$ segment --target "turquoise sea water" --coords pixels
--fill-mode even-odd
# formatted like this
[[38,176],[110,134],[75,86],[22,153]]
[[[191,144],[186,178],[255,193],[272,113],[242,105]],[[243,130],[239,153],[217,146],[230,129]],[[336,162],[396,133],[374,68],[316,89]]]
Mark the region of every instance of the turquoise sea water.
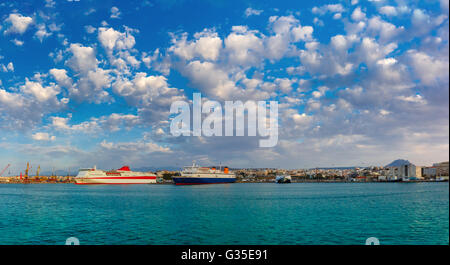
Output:
[[377,237],[381,244],[449,244],[449,183],[295,183],[289,184],[235,184],[192,186],[180,186],[168,185],[80,186],[69,184],[0,184],[0,244],[64,244],[67,237],[77,237],[81,244],[357,244],[364,244],[367,237]]

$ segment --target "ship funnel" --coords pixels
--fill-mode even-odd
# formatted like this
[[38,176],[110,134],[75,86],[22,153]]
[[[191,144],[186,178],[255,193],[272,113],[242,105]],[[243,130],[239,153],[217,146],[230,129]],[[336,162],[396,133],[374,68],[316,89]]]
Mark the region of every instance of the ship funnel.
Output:
[[229,168],[227,167],[224,168],[224,173],[227,174],[229,173]]
[[124,166],[120,168],[117,170],[126,171],[130,171],[130,170],[129,166]]

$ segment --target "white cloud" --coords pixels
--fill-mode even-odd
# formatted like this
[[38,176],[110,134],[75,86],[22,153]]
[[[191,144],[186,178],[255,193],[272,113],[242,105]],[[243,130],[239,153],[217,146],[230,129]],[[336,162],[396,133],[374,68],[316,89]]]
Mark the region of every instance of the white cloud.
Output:
[[86,32],[90,34],[94,33],[97,29],[94,27],[90,25],[89,25],[85,26],[85,28]]
[[60,91],[58,87],[53,85],[48,86],[44,86],[39,82],[31,81],[27,79],[25,83],[26,84],[21,87],[21,89],[24,93],[32,95],[40,102],[45,102],[51,100],[56,100],[56,94],[57,96],[60,92]]
[[35,37],[39,39],[41,43],[46,38],[52,35],[52,33],[47,32],[45,24],[39,24],[38,26],[37,24],[38,30],[35,34]]
[[188,76],[192,83],[197,86],[200,90],[208,95],[213,95],[220,98],[225,99],[231,97],[237,93],[237,89],[234,82],[230,79],[227,73],[219,68],[214,64],[210,62],[191,61],[184,69],[184,74]]
[[383,20],[379,17],[376,16],[369,19],[368,27],[368,31],[374,34],[379,36],[381,41],[388,41],[396,37],[398,37],[404,32],[404,28],[403,26],[397,27],[393,24],[385,21]]
[[340,4],[327,4],[329,5],[324,5],[320,7],[313,7],[312,9],[312,13],[314,14],[323,15],[329,12],[330,13],[341,13],[345,12],[345,8]]
[[93,70],[98,66],[98,62],[95,56],[95,50],[91,47],[85,47],[80,44],[76,43],[77,44],[71,44],[69,50],[72,54],[72,56],[66,63],[72,70],[83,73],[87,73],[89,70]]
[[218,36],[217,32],[210,31],[205,29],[205,30],[194,35],[195,40],[191,41],[187,41],[187,34],[182,34],[180,38],[176,38],[175,34],[172,38],[173,45],[167,50],[172,52],[179,57],[185,60],[190,60],[195,57],[199,57],[205,60],[210,60],[214,61],[218,59],[220,52],[222,48],[222,40]]
[[58,69],[54,68],[50,70],[49,73],[53,76],[60,86],[68,88],[72,87],[72,80],[69,76],[68,78],[67,71],[64,69]]
[[366,14],[362,11],[360,7],[356,7],[352,13],[351,18],[355,21],[360,21],[365,19],[366,18]]
[[324,26],[324,22],[318,18],[316,16],[313,20],[313,23],[318,26],[322,26],[320,27]]
[[116,19],[120,18],[121,14],[120,10],[117,7],[113,6],[110,11],[111,11],[111,15],[110,18]]
[[253,65],[259,63],[261,59],[261,56],[264,50],[263,40],[256,35],[259,32],[255,31],[242,31],[242,28],[233,28],[233,32],[228,35],[225,39],[225,48],[229,54],[228,59],[231,64],[238,65]]
[[248,7],[245,11],[245,16],[248,17],[254,15],[258,16],[259,15],[264,11],[262,10],[253,9],[249,7],[249,9]]
[[135,74],[132,80],[123,77],[117,80],[113,85],[113,91],[117,94],[125,98],[125,99],[129,105],[137,107],[139,112],[139,117],[143,122],[152,123],[163,121],[167,121],[169,116],[170,106],[175,100],[186,100],[185,96],[178,89],[170,87],[167,82],[167,78],[163,76],[147,76],[146,73],[140,72]]
[[32,135],[32,139],[36,140],[37,141],[53,141],[57,138],[54,136],[52,136],[47,133],[38,132]]
[[[106,89],[111,86],[112,76],[110,75],[112,70],[106,70],[98,67],[98,61],[96,58],[94,49],[91,47],[86,47],[79,44],[71,44],[68,50],[73,55],[65,62],[69,67],[76,72],[79,73],[77,82],[72,86],[70,86],[69,91],[70,96],[79,102],[85,101],[97,103],[106,102],[112,99]],[[64,78],[60,72],[60,78]],[[70,85],[67,82],[66,85]]]
[[425,104],[428,102],[420,95],[417,95],[413,96],[398,96],[397,99],[399,99],[403,101],[408,102],[421,104]]
[[390,114],[391,112],[387,110],[383,109],[382,108],[379,112],[381,116],[386,116]]
[[333,15],[333,19],[337,20],[342,18],[342,14],[340,13],[336,13]]
[[439,58],[434,58],[426,53],[414,50],[410,50],[407,54],[415,73],[420,79],[424,83],[422,84],[431,85],[435,84],[439,82],[448,82],[449,76],[449,64],[448,60],[443,60]]
[[0,109],[4,108],[5,107],[9,108],[12,107],[19,107],[19,108],[23,107],[24,103],[24,99],[22,95],[16,93],[12,93],[4,90],[0,88]]
[[4,21],[11,24],[9,28],[8,29],[4,31],[4,34],[12,33],[23,34],[33,22],[33,18],[25,16],[23,16],[20,14],[12,13]]
[[98,119],[93,118],[89,121],[82,122],[78,124],[70,125],[69,122],[72,117],[70,113],[67,118],[59,117],[51,117],[51,121],[52,121],[51,125],[54,129],[62,131],[71,132],[75,132],[90,133],[99,132],[101,129],[98,123]]
[[107,150],[110,152],[123,152],[121,153],[131,152],[133,153],[140,152],[148,154],[149,153],[160,152],[169,153],[167,152],[172,152],[170,148],[168,147],[164,147],[152,142],[146,142],[142,141],[138,142],[121,142],[117,143],[107,142],[105,139],[100,145],[103,149]]
[[55,6],[55,4],[56,4],[54,0],[45,0],[45,7],[51,8]]
[[127,114],[121,114],[113,113],[106,117],[103,117],[100,121],[103,127],[106,131],[112,131],[112,132],[120,130],[120,128],[123,124],[127,129],[131,129],[142,121],[140,119],[137,115]]
[[76,86],[71,87],[69,91],[71,96],[73,96],[76,100],[81,101],[88,100],[86,101],[97,103],[106,102],[110,100],[110,94],[105,90],[111,86],[112,77],[110,75],[111,70],[105,70],[101,68],[97,68],[94,70],[90,70],[78,80]]
[[98,39],[103,47],[110,51],[114,50],[124,50],[133,48],[135,44],[135,39],[128,30],[124,33],[117,31],[112,28],[108,28],[100,27],[98,30]]
[[6,65],[2,64],[0,66],[0,70],[4,72],[14,72],[14,66],[12,62],[10,62]]
[[379,10],[380,13],[385,15],[388,16],[397,16],[398,14],[396,7],[387,5],[388,6],[382,6]]
[[17,39],[14,39],[10,41],[12,42],[17,46],[22,46],[24,43],[25,42]]

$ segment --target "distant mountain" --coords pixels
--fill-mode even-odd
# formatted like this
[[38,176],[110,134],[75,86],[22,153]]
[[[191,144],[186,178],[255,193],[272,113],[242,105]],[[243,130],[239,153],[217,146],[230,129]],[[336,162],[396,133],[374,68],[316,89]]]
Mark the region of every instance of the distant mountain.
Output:
[[407,160],[402,159],[398,159],[394,161],[387,165],[385,166],[388,167],[396,167],[406,165],[410,165],[411,163]]

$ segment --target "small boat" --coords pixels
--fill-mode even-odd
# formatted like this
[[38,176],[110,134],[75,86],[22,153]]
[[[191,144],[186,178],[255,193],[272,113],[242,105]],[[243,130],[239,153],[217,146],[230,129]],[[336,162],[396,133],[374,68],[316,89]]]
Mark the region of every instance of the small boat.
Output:
[[408,182],[411,180],[409,178],[405,177],[400,179],[402,180],[400,181],[404,182]]
[[291,180],[291,176],[287,175],[277,175],[275,180],[277,184],[278,183],[283,184],[287,183],[291,183],[292,179]]

